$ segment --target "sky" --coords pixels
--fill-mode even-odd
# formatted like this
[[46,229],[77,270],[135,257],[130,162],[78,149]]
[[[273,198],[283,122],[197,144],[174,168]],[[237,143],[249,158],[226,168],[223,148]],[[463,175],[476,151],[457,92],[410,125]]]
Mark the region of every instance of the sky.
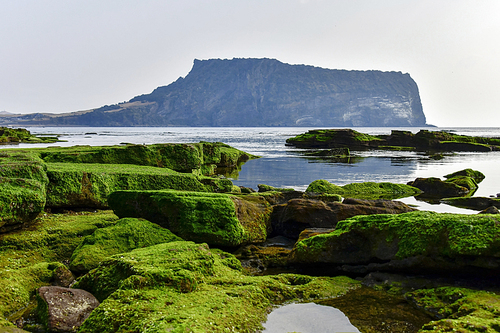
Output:
[[290,64],[302,64],[334,69],[398,71],[409,73],[418,85],[427,123],[439,126],[467,127],[471,126],[500,127],[500,0],[181,0],[0,0],[0,111],[15,113],[51,112],[58,113],[85,110],[127,101],[135,96],[149,93],[157,87],[167,85],[190,72],[194,59],[271,58]]

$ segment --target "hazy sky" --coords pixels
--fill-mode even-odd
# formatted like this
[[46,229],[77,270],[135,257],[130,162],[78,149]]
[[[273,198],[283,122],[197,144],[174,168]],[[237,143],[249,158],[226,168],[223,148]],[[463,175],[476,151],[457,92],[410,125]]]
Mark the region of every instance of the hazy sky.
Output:
[[156,87],[169,84],[190,71],[194,59],[227,58],[273,58],[289,64],[303,64],[335,69],[399,71],[407,73],[417,82],[428,123],[443,126],[500,126],[500,0],[184,0],[180,1],[128,0],[0,0],[0,110],[16,113],[50,112],[55,113],[89,109],[125,101],[135,96],[151,92]]

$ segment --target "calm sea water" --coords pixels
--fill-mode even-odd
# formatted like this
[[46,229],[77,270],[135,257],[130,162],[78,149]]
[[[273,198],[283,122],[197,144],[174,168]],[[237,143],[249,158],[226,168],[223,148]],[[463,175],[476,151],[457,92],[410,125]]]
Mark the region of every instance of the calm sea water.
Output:
[[[486,176],[474,196],[488,196],[500,193],[500,152],[480,153],[460,153],[450,154],[439,160],[431,159],[425,153],[380,151],[354,152],[356,156],[348,161],[333,161],[316,158],[312,159],[304,157],[303,150],[285,146],[285,139],[305,132],[314,128],[243,128],[141,127],[33,127],[27,129],[38,135],[60,135],[60,139],[68,141],[54,144],[21,144],[15,147],[33,147],[91,145],[114,145],[124,143],[146,144],[159,143],[184,143],[204,141],[217,141],[225,143],[242,150],[263,157],[244,164],[238,176],[232,179],[235,184],[256,189],[258,184],[266,184],[278,187],[288,187],[303,191],[315,179],[325,179],[337,185],[367,181],[405,183],[419,177],[442,177],[447,174],[466,168],[471,168],[483,172]],[[445,130],[460,134],[475,136],[500,137],[500,128],[436,128],[430,130]],[[445,205],[432,205],[422,201],[417,201],[412,197],[399,200],[415,206],[419,209],[443,212],[478,213]],[[363,133],[376,134],[389,134],[392,129],[407,130],[417,133],[421,128],[389,128],[367,127],[354,129]],[[11,146],[0,146],[5,149]]]

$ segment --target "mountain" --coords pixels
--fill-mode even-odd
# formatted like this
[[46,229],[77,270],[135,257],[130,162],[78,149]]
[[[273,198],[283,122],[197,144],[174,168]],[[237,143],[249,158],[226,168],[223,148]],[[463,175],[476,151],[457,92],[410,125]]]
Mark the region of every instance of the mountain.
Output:
[[320,126],[324,127],[343,126],[425,126],[426,122],[416,84],[409,74],[398,72],[335,70],[303,65],[289,65],[273,59],[235,59],[227,60],[214,59],[210,60],[195,60],[192,69],[185,78],[181,78],[166,86],[158,87],[152,93],[138,96],[127,102],[86,111],[62,114],[40,114],[0,116],[0,125],[6,119],[15,125],[90,126]]

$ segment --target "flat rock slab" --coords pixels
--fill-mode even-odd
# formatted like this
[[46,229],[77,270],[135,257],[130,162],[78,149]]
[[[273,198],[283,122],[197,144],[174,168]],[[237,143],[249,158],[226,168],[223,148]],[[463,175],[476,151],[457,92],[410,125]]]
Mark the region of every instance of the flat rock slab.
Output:
[[75,289],[53,286],[40,287],[38,291],[40,298],[46,303],[48,312],[47,321],[47,328],[53,332],[72,332],[76,330],[99,304],[99,302],[93,295],[86,291],[79,289]]

